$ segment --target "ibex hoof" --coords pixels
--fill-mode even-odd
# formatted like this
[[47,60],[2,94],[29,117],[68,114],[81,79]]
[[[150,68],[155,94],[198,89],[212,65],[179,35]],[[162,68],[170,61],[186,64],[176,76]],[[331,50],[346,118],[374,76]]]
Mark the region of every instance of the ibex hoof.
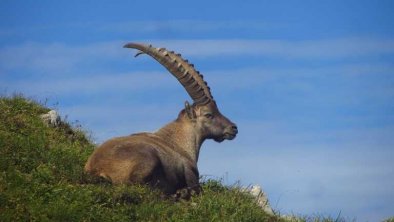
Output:
[[199,185],[197,186],[184,188],[184,189],[177,190],[177,191],[173,196],[173,197],[176,201],[183,200],[188,200],[193,196],[200,194],[202,191],[201,185],[200,187]]

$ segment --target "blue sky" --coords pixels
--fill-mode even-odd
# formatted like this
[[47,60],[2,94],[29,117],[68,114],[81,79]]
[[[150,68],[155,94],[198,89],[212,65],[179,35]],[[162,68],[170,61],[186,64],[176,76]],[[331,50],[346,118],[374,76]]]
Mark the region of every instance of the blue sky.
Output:
[[32,98],[44,101],[72,121],[78,120],[98,143],[112,137],[140,131],[153,131],[175,118],[186,100],[190,100],[181,85],[156,62],[147,56],[133,58],[135,51],[121,48],[126,43],[132,41],[150,43],[158,47],[165,47],[181,53],[203,73],[222,112],[238,125],[240,133],[236,140],[217,143],[208,140],[203,146],[199,162],[200,173],[208,177],[221,178],[229,185],[239,180],[242,185],[260,184],[267,193],[274,208],[284,214],[317,214],[355,218],[359,221],[378,221],[394,215],[394,20],[392,15],[394,3],[390,1],[208,1],[18,1],[2,0],[0,6],[0,93],[6,96],[18,91]]

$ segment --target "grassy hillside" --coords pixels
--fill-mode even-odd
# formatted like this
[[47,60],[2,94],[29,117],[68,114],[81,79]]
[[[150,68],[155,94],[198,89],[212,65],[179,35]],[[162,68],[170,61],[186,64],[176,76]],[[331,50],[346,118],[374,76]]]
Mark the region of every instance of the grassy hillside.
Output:
[[69,123],[63,123],[56,128],[46,126],[40,118],[40,114],[46,113],[50,110],[35,102],[19,96],[11,98],[0,98],[0,221],[137,221],[282,221],[277,217],[268,216],[255,204],[250,196],[244,194],[237,189],[226,187],[215,181],[208,181],[203,184],[204,194],[199,196],[193,197],[191,201],[174,202],[161,197],[160,193],[143,186],[114,186],[110,184],[88,176],[83,173],[84,164],[94,147],[83,131],[73,128]]

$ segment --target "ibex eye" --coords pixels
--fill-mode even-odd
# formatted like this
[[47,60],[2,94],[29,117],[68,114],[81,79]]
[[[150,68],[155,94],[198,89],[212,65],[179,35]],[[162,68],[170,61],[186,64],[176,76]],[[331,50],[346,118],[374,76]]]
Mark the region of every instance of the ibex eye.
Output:
[[204,115],[206,118],[212,119],[213,117],[213,115],[209,113],[208,113]]

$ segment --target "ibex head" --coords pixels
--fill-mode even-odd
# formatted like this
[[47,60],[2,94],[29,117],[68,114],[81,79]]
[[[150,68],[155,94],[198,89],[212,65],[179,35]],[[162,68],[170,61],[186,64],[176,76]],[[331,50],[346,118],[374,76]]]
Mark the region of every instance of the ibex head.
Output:
[[196,128],[204,139],[213,139],[218,142],[221,142],[226,139],[233,140],[238,132],[237,126],[227,118],[221,114],[211,93],[211,91],[207,84],[203,79],[203,76],[194,67],[194,65],[183,59],[180,54],[177,54],[164,48],[155,48],[150,45],[139,44],[135,43],[129,43],[124,46],[126,48],[134,48],[141,51],[135,55],[137,56],[141,54],[148,54],[160,63],[173,75],[177,78],[179,82],[183,85],[187,92],[193,100],[193,104],[191,106],[187,101],[185,104],[185,108],[180,114],[180,116],[184,115],[195,124]]
[[234,139],[238,131],[237,126],[233,123],[227,118],[221,114],[217,107],[216,102],[212,100],[208,104],[202,105],[197,105],[189,106],[187,102],[186,103],[184,111],[187,113],[187,118],[195,122],[196,128],[199,129],[203,137],[207,139],[213,139],[217,142],[221,142],[226,139],[230,140]]

